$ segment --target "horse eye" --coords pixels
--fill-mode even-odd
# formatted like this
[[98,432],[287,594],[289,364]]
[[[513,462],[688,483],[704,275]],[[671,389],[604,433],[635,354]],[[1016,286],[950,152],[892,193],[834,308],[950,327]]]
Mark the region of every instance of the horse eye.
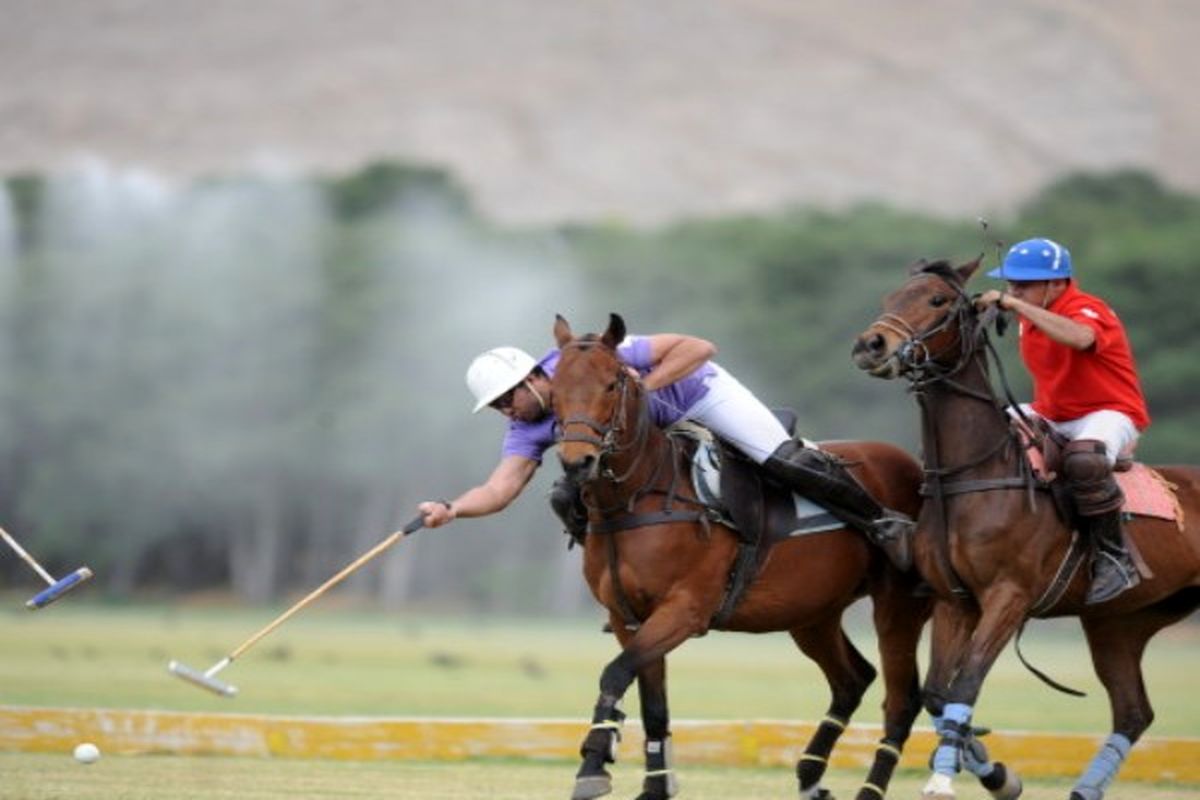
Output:
[[930,303],[934,308],[939,308],[945,305],[949,300],[947,296],[938,294],[940,295],[935,295],[931,298]]
[[615,391],[617,387],[617,383],[618,382],[614,381],[606,386],[606,391],[611,393]]

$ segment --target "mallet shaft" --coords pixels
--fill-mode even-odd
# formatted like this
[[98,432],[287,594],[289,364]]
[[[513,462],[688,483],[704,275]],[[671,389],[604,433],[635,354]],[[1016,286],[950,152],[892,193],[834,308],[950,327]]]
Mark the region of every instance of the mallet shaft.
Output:
[[231,652],[228,657],[229,661],[234,660],[260,640],[277,628],[292,616],[339,583],[366,563],[396,543],[405,536],[423,527],[423,517],[418,516],[402,529],[393,533],[357,558],[278,617]]
[[50,585],[55,584],[55,579],[31,556],[4,530],[0,527],[0,535],[9,546]]
[[402,529],[391,534],[345,567],[235,649],[231,653],[203,672],[191,668],[177,661],[171,661],[167,667],[170,672],[196,685],[218,694],[232,696],[237,693],[237,688],[218,679],[216,675],[256,643],[277,628],[292,616],[372,559],[407,535],[420,529],[424,524],[424,516],[417,516]]

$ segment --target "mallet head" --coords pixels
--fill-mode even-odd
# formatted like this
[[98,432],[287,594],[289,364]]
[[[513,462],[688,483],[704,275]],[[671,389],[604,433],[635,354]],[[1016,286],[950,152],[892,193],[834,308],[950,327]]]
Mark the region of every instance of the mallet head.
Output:
[[168,666],[169,672],[186,681],[221,696],[232,697],[236,695],[239,690],[234,686],[226,683],[209,674],[198,671],[178,661],[172,660]]
[[40,609],[53,602],[93,577],[93,573],[88,567],[84,566],[55,582],[26,602],[26,606],[31,610]]

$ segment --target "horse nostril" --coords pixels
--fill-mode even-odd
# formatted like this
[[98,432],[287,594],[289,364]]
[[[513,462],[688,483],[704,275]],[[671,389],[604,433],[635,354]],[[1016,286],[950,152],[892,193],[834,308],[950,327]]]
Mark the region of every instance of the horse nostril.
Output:
[[572,462],[563,461],[564,472],[573,480],[579,480],[587,477],[591,472],[596,459],[595,454],[588,454]]
[[869,337],[866,343],[867,348],[873,353],[877,354],[883,351],[885,347],[885,340],[882,334],[876,333]]

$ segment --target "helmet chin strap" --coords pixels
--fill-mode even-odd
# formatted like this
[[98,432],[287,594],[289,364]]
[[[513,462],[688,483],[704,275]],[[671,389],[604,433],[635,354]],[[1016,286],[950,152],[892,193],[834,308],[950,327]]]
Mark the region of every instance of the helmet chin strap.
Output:
[[534,387],[532,383],[528,378],[524,382],[525,387],[532,393],[537,400],[543,413],[547,412],[548,408],[545,400],[539,392]]

